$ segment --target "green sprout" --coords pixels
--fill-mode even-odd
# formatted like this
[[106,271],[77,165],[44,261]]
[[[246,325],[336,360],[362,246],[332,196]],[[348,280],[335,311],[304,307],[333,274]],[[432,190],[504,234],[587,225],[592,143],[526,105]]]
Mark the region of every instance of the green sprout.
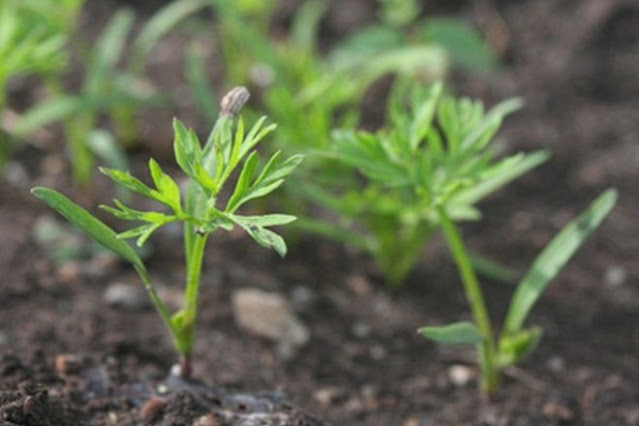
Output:
[[[22,75],[37,75],[46,81],[53,79],[67,68],[69,61],[69,56],[65,50],[71,36],[77,14],[84,0],[3,0],[0,4],[0,114],[4,112],[6,105],[6,88],[11,78]],[[10,128],[0,127],[0,169],[8,159],[16,144]]]
[[534,261],[531,268],[517,286],[509,307],[501,334],[496,338],[480,286],[458,227],[451,218],[446,201],[442,200],[436,207],[448,245],[457,265],[472,313],[474,322],[463,321],[440,327],[423,327],[418,330],[424,336],[438,342],[453,344],[477,344],[481,372],[480,389],[489,396],[498,388],[501,371],[517,363],[537,346],[542,334],[541,328],[536,326],[524,328],[525,319],[545,289],[576,251],[599,225],[615,205],[618,193],[612,188],[602,194],[583,212],[560,231]]
[[[191,356],[195,340],[195,329],[200,281],[204,254],[209,235],[219,229],[230,231],[236,225],[242,228],[260,245],[273,249],[283,257],[287,251],[283,238],[267,228],[286,224],[295,220],[294,216],[282,214],[269,214],[250,216],[237,214],[238,209],[251,200],[265,196],[278,188],[303,159],[299,154],[285,159],[277,152],[260,168],[260,159],[254,147],[276,128],[274,124],[265,125],[266,117],[260,118],[247,133],[242,118],[234,119],[250,95],[244,87],[237,87],[229,92],[221,101],[221,113],[203,147],[194,131],[186,128],[178,120],[174,121],[175,140],[174,148],[177,164],[188,177],[188,187],[184,195],[177,182],[164,172],[155,160],[148,161],[154,189],[124,171],[102,168],[102,172],[121,186],[168,207],[170,212],[136,210],[115,199],[115,207],[100,206],[120,219],[140,222],[144,224],[119,234],[61,194],[49,188],[33,188],[32,193],[100,243],[131,263],[137,271],[153,302],[171,334],[175,347],[181,356],[180,370],[183,377],[190,377],[192,373]],[[182,222],[184,226],[184,244],[186,264],[186,282],[183,308],[172,314],[157,293],[145,266],[136,252],[124,239],[137,238],[137,246],[142,246],[152,234],[161,227],[174,222]],[[222,191],[231,193],[222,206],[220,204]],[[241,164],[241,169],[233,187],[229,183]]]
[[[506,101],[485,112],[481,103],[465,99],[457,100],[445,95],[442,84],[437,83],[428,88],[410,86],[397,89],[391,100],[389,111],[390,127],[374,133],[347,129],[334,132],[331,148],[322,152],[323,156],[340,161],[359,173],[342,174],[340,180],[305,183],[304,194],[319,205],[337,214],[339,219],[336,224],[308,218],[301,220],[299,226],[364,250],[372,255],[389,283],[395,286],[401,285],[414,266],[431,236],[442,226],[435,206],[445,200],[451,218],[456,221],[480,219],[481,214],[475,205],[486,196],[545,161],[548,157],[547,152],[519,153],[498,159],[498,146],[494,138],[504,117],[521,106],[517,99]],[[406,92],[410,92],[410,108],[405,107]]]
[[[60,82],[54,85],[51,96],[26,112],[13,130],[14,136],[24,138],[46,125],[56,122],[62,122],[65,131],[74,181],[85,186],[91,184],[96,156],[112,166],[126,167],[124,148],[133,146],[139,138],[135,118],[141,106],[164,99],[156,94],[152,86],[143,75],[145,65],[152,49],[160,39],[194,11],[202,6],[200,0],[189,0],[169,4],[151,16],[135,37],[131,38],[136,18],[130,9],[121,9],[116,11],[93,46],[83,46],[82,62],[84,78],[82,86],[78,91],[65,90]],[[114,132],[97,129],[103,115],[108,117]],[[130,41],[130,52],[125,51]],[[124,67],[118,66],[123,61]]]

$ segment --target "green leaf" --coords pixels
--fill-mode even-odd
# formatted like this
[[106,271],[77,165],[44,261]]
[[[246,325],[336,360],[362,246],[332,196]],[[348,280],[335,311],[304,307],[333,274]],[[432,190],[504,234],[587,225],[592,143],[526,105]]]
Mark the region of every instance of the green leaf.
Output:
[[479,201],[491,193],[545,162],[551,155],[545,151],[537,151],[529,154],[520,154],[512,156],[502,160],[495,165],[479,173],[479,182],[467,189],[462,189],[454,196],[452,201],[455,203],[472,205]]
[[432,85],[425,99],[420,104],[416,106],[413,119],[411,124],[409,134],[410,146],[413,151],[417,149],[419,145],[431,128],[432,120],[435,113],[437,104],[440,96],[443,90],[443,85],[439,82]]
[[163,172],[159,164],[154,159],[150,159],[149,164],[149,168],[152,178],[157,189],[163,196],[165,200],[165,204],[169,205],[176,213],[181,212],[181,195],[179,186],[170,176]]
[[164,203],[165,201],[160,193],[150,188],[141,181],[127,172],[115,169],[111,169],[100,166],[99,171],[117,183],[128,189],[146,197]]
[[233,212],[241,205],[241,201],[250,186],[259,165],[259,157],[257,152],[252,152],[244,163],[243,167],[237,182],[233,193],[228,202],[225,210],[229,212]]
[[292,44],[304,51],[314,51],[316,48],[319,24],[323,15],[325,14],[327,5],[323,0],[306,0],[300,7],[294,17],[290,33]]
[[118,238],[116,233],[109,227],[63,195],[56,191],[48,188],[36,187],[31,190],[32,194],[44,202],[63,216],[73,224],[85,232],[93,239],[118,255],[131,263],[142,273],[146,274],[146,269],[141,259],[129,244]]
[[88,146],[95,155],[104,161],[110,166],[119,169],[126,169],[128,166],[128,161],[126,153],[121,145],[110,132],[98,129],[90,133],[88,141]]
[[494,70],[497,65],[497,60],[496,55],[491,49],[490,45],[483,40],[479,32],[461,20],[453,18],[440,18],[430,17],[426,20],[422,30],[422,35],[426,41],[437,43],[445,48],[447,52],[455,63],[469,70],[473,71],[488,72]]
[[135,61],[133,68],[135,72],[141,72],[144,62],[152,48],[158,41],[181,21],[201,8],[205,7],[208,3],[204,0],[180,0],[169,3],[160,9],[149,19],[144,27],[137,36],[133,44],[133,52],[132,56]]
[[253,183],[249,183],[256,171],[258,159],[257,155],[254,151],[247,160],[241,173],[235,190],[228,202],[225,211],[232,213],[249,200],[261,197],[275,190],[284,182],[284,178],[290,173],[301,163],[303,156],[299,155],[292,156],[281,162],[278,161],[280,153],[276,152],[262,170],[260,174]]
[[[514,98],[502,102],[491,109],[484,117],[480,119],[481,115],[481,104],[477,104],[476,114],[477,122],[472,126],[472,130],[467,134],[461,142],[462,149],[482,149],[492,138],[501,125],[505,116],[521,108],[523,104],[522,99]],[[476,120],[467,120],[471,122]]]
[[185,174],[194,178],[197,174],[196,169],[196,165],[202,162],[202,151],[199,139],[197,137],[193,132],[188,130],[178,119],[174,119],[173,123],[174,131],[174,152],[176,160],[178,164]]
[[296,216],[284,214],[264,214],[266,215],[252,216],[242,216],[243,220],[254,224],[261,227],[275,226],[284,225],[292,222],[296,220]]
[[208,80],[206,66],[204,60],[203,48],[199,43],[192,42],[186,52],[186,78],[188,82],[193,99],[199,110],[203,112],[206,118],[210,120],[215,120],[219,112],[219,107],[214,100],[217,98]]
[[265,127],[263,125],[266,119],[266,116],[263,116],[255,123],[249,132],[243,140],[238,158],[242,158],[254,147],[268,134],[274,130],[278,126],[273,123]]
[[541,328],[537,327],[532,327],[528,329],[521,330],[514,334],[507,334],[502,335],[499,341],[498,358],[498,362],[501,368],[504,368],[516,364],[535,349],[538,343],[541,338],[542,332]]
[[84,85],[84,90],[86,94],[95,96],[100,94],[106,90],[110,85],[108,83],[109,75],[112,71],[124,48],[134,22],[134,15],[132,11],[128,9],[123,9],[117,11],[111,19],[95,44],[92,50],[93,54],[92,60],[87,70],[87,78]]
[[444,326],[436,327],[423,327],[418,330],[419,333],[428,338],[435,341],[448,344],[478,344],[482,342],[483,338],[477,327],[473,323],[463,321]]
[[613,189],[609,189],[599,196],[583,213],[566,225],[558,235],[551,241],[537,258],[529,271],[519,284],[511,302],[505,325],[506,333],[514,335],[519,332],[530,310],[551,281],[588,237],[600,224],[609,213],[617,201],[617,192]]
[[[269,223],[269,219],[263,220],[259,217],[253,216],[241,216],[230,214],[225,214],[226,217],[244,229],[256,242],[264,247],[274,249],[280,256],[284,257],[286,253],[287,249],[284,239],[276,233],[265,228],[260,225],[261,222]],[[284,215],[268,215],[265,217],[274,216],[275,224],[283,224],[291,221],[292,216]]]
[[65,96],[61,95],[37,104],[37,105],[27,111],[19,120],[13,131],[17,137],[25,137],[44,126],[48,124],[66,119],[81,110],[82,100],[73,96]]

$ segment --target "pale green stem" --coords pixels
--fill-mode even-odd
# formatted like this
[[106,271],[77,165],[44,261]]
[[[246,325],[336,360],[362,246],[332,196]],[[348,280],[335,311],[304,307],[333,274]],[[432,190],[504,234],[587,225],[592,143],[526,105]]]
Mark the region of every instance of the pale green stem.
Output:
[[189,251],[190,255],[188,260],[187,281],[183,313],[184,314],[181,329],[181,340],[183,344],[182,357],[182,366],[181,370],[182,376],[186,378],[190,376],[191,372],[191,354],[194,343],[195,331],[195,323],[197,315],[197,307],[201,274],[203,260],[208,234],[197,234],[193,240],[193,245]]
[[478,344],[480,366],[482,375],[480,388],[484,393],[490,394],[497,389],[499,378],[499,373],[495,361],[495,351],[491,321],[487,311],[481,288],[471,263],[470,258],[457,228],[450,219],[442,206],[437,207],[443,230],[451,252],[457,265],[464,286],[465,292],[473,314],[474,320],[483,338],[482,343]]

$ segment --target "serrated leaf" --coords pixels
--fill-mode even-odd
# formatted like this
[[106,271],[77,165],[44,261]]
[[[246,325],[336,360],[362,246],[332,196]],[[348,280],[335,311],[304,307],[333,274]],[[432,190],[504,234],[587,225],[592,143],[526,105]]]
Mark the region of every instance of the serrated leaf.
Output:
[[149,169],[153,180],[156,187],[165,199],[165,204],[169,205],[178,214],[181,210],[181,194],[179,185],[168,175],[163,171],[158,163],[154,159],[150,159],[149,164]]
[[576,218],[567,224],[553,239],[536,259],[529,271],[519,284],[511,302],[505,324],[506,333],[515,334],[520,331],[524,321],[533,306],[551,281],[577,250],[610,212],[617,200],[617,190],[609,189],[602,194],[583,212]]
[[266,119],[266,116],[262,116],[253,126],[249,132],[243,140],[238,158],[242,158],[253,148],[267,135],[276,129],[277,125],[273,123],[265,127],[263,125]]
[[195,165],[201,162],[202,158],[202,151],[199,140],[195,134],[191,132],[178,120],[174,119],[173,123],[174,131],[174,152],[176,160],[178,164],[185,174],[191,177],[196,176],[196,169]]
[[480,179],[481,180],[468,189],[463,189],[454,196],[454,201],[458,203],[469,204],[473,204],[510,182],[547,161],[550,156],[548,152],[544,151],[537,151],[529,154],[521,154],[504,159],[491,167],[481,172]]
[[116,232],[101,221],[57,191],[48,188],[38,187],[31,190],[34,195],[59,213],[76,226],[85,232],[93,239],[118,255],[131,263],[140,271],[146,274],[146,269],[141,259],[130,245],[118,238]]
[[[255,217],[247,216],[240,216],[231,214],[227,214],[226,217],[241,227],[259,244],[265,247],[274,249],[281,257],[285,256],[287,249],[284,239],[276,233],[258,225]],[[286,215],[275,215],[278,216],[288,216]]]
[[436,109],[439,98],[443,90],[443,86],[439,81],[431,87],[427,96],[423,101],[416,106],[413,119],[410,126],[409,135],[410,147],[413,151],[417,149],[421,142],[429,131]]
[[264,214],[266,215],[252,216],[242,216],[243,220],[254,224],[261,227],[275,226],[284,225],[292,222],[296,220],[296,216],[284,214]]
[[111,169],[100,166],[99,171],[120,185],[139,194],[151,199],[164,203],[164,199],[160,193],[150,188],[138,179],[130,174],[130,173],[115,169]]
[[478,344],[483,341],[483,337],[475,325],[469,322],[458,322],[449,325],[437,327],[422,327],[417,332],[432,340],[443,343],[452,344]]
[[250,186],[259,165],[259,157],[256,152],[252,152],[244,163],[243,167],[237,182],[233,193],[228,202],[227,201],[226,211],[231,212],[235,211],[241,204],[242,197],[245,195]]
[[[523,104],[522,99],[514,98],[502,102],[494,107],[477,123],[472,126],[472,129],[466,137],[461,141],[461,149],[467,149],[474,148],[481,149],[487,142],[491,140],[495,133],[499,128],[505,116],[521,108]],[[478,108],[475,116],[478,120],[481,116],[481,111]],[[476,120],[468,120],[471,122]]]
[[[227,204],[225,211],[231,213],[235,212],[238,208],[249,200],[261,197],[275,190],[284,182],[284,178],[294,170],[299,165],[303,158],[301,155],[294,155],[285,160],[280,163],[278,161],[280,153],[276,152],[264,167],[259,175],[254,182],[250,183],[248,175],[244,170],[247,166],[246,162],[233,195]],[[247,163],[250,161],[256,164],[251,164],[247,172],[255,173],[257,166],[257,161],[255,152],[250,155]]]

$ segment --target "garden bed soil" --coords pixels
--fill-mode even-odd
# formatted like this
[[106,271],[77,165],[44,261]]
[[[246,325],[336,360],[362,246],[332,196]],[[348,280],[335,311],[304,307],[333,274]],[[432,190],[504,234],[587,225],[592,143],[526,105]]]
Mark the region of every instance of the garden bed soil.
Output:
[[[454,74],[455,91],[493,103],[511,96],[524,96],[527,107],[507,120],[502,133],[514,150],[550,149],[553,160],[483,202],[484,220],[463,226],[471,249],[523,271],[549,238],[605,188],[618,187],[620,201],[608,219],[552,285],[532,313],[530,322],[545,329],[541,345],[517,368],[508,371],[498,392],[490,401],[478,395],[475,362],[470,348],[438,346],[417,335],[417,327],[468,318],[468,310],[455,269],[442,241],[435,237],[403,288],[394,292],[387,289],[369,257],[307,235],[292,243],[286,260],[253,244],[243,235],[214,236],[205,264],[193,371],[202,384],[159,392],[176,360],[169,336],[154,310],[147,306],[112,307],[105,304],[104,290],[116,282],[136,284],[136,277],[129,267],[105,256],[55,265],[33,238],[34,224],[44,216],[56,217],[27,193],[30,186],[51,185],[91,206],[111,198],[113,189],[100,177],[90,194],[71,189],[59,139],[21,148],[14,157],[28,175],[0,189],[0,425],[119,425],[320,424],[381,426],[398,425],[639,425],[639,200],[635,183],[639,182],[639,6],[630,0],[429,2],[430,7],[474,20],[501,47],[505,65],[496,75],[482,77]],[[257,288],[286,296],[310,331],[310,343],[293,353],[283,353],[275,343],[247,334],[234,322],[231,295],[240,288]],[[184,271],[178,236],[168,231],[155,238],[148,265],[154,279],[169,301],[179,294]],[[146,124],[145,146],[162,145],[151,152],[170,165],[170,121],[159,118]],[[485,289],[494,318],[502,318],[513,286],[486,280]],[[348,0],[349,25],[364,25],[371,17],[370,2]],[[340,32],[340,4],[336,0],[323,28],[327,41]],[[108,2],[90,2],[85,20],[98,19]],[[134,170],[143,170],[148,148],[132,156]],[[254,410],[263,411],[262,423],[243,423]],[[137,11],[146,17],[154,6],[141,1]],[[181,74],[181,65],[155,67]],[[176,75],[164,75],[164,84]],[[255,398],[244,404],[240,397]]]

